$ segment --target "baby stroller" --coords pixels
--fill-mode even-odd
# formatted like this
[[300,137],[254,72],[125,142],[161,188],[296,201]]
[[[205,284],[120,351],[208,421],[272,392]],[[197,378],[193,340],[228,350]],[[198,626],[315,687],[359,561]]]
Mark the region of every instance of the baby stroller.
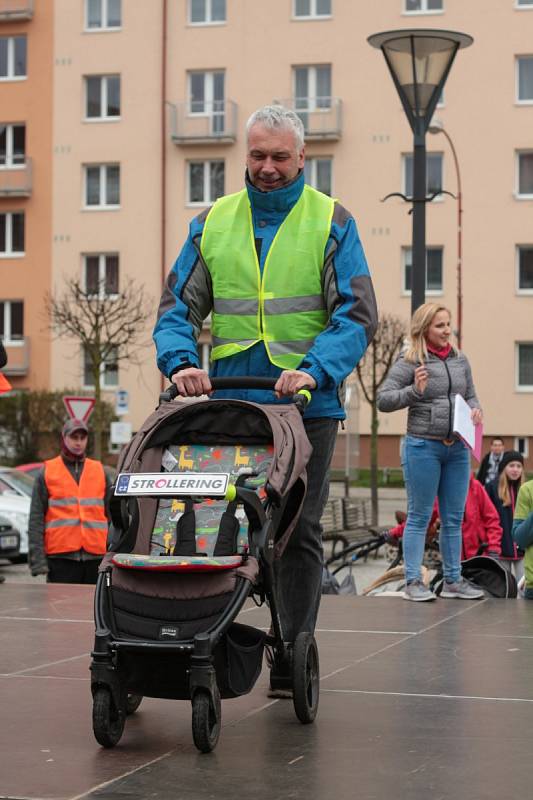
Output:
[[[274,561],[281,557],[298,519],[306,488],[305,466],[312,451],[301,418],[309,393],[294,395],[292,404],[264,405],[226,399],[170,402],[178,395],[174,385],[160,396],[160,404],[121,454],[111,507],[111,545],[101,564],[95,595],[95,642],[91,665],[94,737],[103,747],[113,747],[121,739],[127,715],[134,712],[144,696],[191,701],[194,745],[203,753],[215,749],[221,726],[221,700],[250,692],[260,674],[265,644],[270,648],[276,669],[271,673],[291,676],[295,714],[303,724],[312,722],[316,716],[319,694],[319,666],[317,645],[312,633],[301,632],[294,643],[285,643],[278,613]],[[273,621],[269,633],[234,622],[250,595],[260,605],[266,601]],[[275,380],[258,378],[213,378],[213,389],[250,388],[274,389]]]

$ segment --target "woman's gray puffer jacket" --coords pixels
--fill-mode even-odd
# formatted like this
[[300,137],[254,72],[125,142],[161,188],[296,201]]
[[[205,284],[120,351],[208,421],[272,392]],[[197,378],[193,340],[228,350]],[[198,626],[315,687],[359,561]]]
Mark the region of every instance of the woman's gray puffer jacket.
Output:
[[402,354],[390,370],[378,394],[378,407],[380,411],[389,412],[408,407],[407,433],[421,438],[442,439],[454,438],[452,433],[455,396],[459,393],[472,409],[480,407],[475,391],[469,363],[466,357],[460,352],[452,350],[447,359],[443,360],[429,352],[425,365],[428,375],[427,387],[423,394],[419,393],[414,385],[414,371],[421,364],[406,361]]

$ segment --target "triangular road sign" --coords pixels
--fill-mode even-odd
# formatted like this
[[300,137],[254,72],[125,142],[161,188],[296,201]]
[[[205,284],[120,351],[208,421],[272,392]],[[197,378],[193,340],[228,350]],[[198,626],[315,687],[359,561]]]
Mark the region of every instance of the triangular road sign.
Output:
[[67,410],[69,417],[86,422],[92,413],[95,403],[95,398],[78,396],[64,396],[63,401]]

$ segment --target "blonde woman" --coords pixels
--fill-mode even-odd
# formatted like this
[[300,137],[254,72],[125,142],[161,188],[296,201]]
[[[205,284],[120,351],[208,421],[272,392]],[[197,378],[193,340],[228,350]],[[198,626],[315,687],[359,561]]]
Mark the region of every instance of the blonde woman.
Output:
[[502,529],[501,550],[500,559],[508,571],[515,575],[518,582],[524,574],[523,567],[523,552],[514,541],[512,533],[514,513],[519,490],[524,480],[524,457],[519,451],[504,451],[499,466],[499,476],[487,485],[487,492],[499,516]]
[[482,422],[482,412],[476,395],[468,359],[450,344],[451,316],[447,307],[434,303],[426,303],[416,310],[411,321],[410,340],[406,349],[390,370],[378,397],[378,408],[386,413],[408,407],[407,433],[401,455],[408,500],[407,524],[404,533],[404,556],[406,579],[405,599],[416,601],[434,600],[435,596],[421,581],[421,571],[426,531],[432,512],[434,500],[438,497],[441,521],[439,541],[443,564],[444,580],[441,598],[479,599],[484,594],[461,577],[461,528],[470,475],[470,456],[466,447],[452,433],[455,397],[459,393],[472,409],[472,420],[476,423]]

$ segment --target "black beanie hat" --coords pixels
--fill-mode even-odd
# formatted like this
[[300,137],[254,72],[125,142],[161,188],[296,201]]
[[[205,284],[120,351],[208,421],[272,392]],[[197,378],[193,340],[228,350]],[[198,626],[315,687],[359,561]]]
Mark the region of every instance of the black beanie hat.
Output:
[[510,462],[517,461],[524,465],[524,458],[522,454],[518,451],[513,450],[509,450],[504,452],[502,456],[498,466],[498,471],[500,475],[505,468]]

